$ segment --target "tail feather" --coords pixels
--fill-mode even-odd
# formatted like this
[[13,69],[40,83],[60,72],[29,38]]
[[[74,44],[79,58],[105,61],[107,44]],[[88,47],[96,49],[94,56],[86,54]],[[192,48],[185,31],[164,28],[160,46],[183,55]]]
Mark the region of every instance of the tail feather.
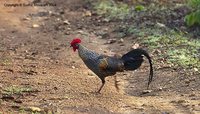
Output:
[[140,67],[143,61],[144,61],[143,59],[143,55],[148,59],[150,66],[150,72],[148,84],[147,89],[148,89],[151,82],[153,78],[153,68],[151,59],[149,55],[145,50],[141,49],[135,49],[131,51],[122,56],[122,61],[123,59],[124,63],[125,70],[134,70]]

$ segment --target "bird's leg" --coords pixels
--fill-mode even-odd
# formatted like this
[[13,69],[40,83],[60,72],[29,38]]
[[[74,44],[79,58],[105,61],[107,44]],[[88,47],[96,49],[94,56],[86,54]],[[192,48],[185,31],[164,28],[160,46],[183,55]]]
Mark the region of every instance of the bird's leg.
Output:
[[105,83],[105,78],[101,78],[102,84],[98,91],[96,92],[99,93],[100,93],[100,92],[103,87]]
[[118,82],[117,84],[118,80],[117,82],[117,76],[115,74],[114,79],[115,83],[115,87],[117,90],[118,91],[119,91]]

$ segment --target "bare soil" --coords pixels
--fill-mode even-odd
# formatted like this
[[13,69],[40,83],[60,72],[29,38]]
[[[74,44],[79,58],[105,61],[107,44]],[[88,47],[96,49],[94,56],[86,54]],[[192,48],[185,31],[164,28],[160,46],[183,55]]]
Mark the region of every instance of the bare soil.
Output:
[[[78,56],[77,52],[73,52],[69,44],[72,39],[76,37],[82,38],[83,44],[87,47],[100,53],[111,55],[115,53],[122,54],[128,52],[135,41],[134,39],[128,38],[122,43],[118,43],[106,44],[107,41],[96,34],[105,31],[112,31],[117,23],[103,22],[99,16],[88,14],[88,10],[89,4],[82,0],[49,0],[58,6],[38,7],[4,7],[5,2],[0,1],[0,92],[0,113],[4,114],[19,113],[33,113],[34,109],[29,107],[38,108],[39,113],[77,114],[137,114],[141,113],[150,114],[200,114],[200,77],[196,75],[189,77],[176,70],[171,68],[155,69],[155,76],[152,84],[150,88],[152,91],[143,95],[143,92],[146,88],[149,71],[149,67],[147,62],[139,69],[133,72],[126,72],[117,74],[120,86],[120,91],[116,91],[114,84],[114,77],[108,77],[107,82],[100,95],[95,93],[101,83],[99,79],[87,68]],[[32,91],[19,94],[11,94],[9,97],[4,94],[5,89],[13,85],[19,87],[28,87],[33,89]],[[8,2],[24,3],[28,1],[22,0],[12,0]],[[48,1],[42,1],[45,3]]]

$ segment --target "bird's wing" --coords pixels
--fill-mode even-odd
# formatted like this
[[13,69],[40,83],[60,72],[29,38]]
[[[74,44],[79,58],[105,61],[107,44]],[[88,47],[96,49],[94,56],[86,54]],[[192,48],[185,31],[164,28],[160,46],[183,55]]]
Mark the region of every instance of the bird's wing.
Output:
[[123,70],[124,68],[123,62],[119,59],[117,58],[106,56],[104,56],[100,58],[99,61],[99,68],[104,71],[109,71],[114,72]]
[[109,65],[108,64],[107,58],[101,58],[103,59],[99,59],[99,68],[102,70],[106,70],[107,69]]

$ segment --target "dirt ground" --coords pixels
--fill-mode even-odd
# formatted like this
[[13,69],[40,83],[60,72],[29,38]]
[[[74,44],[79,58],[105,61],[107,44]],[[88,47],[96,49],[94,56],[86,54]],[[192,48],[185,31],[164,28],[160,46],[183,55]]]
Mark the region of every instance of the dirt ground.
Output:
[[[101,84],[100,80],[87,68],[78,56],[77,52],[73,52],[69,44],[72,39],[76,37],[82,38],[83,44],[87,47],[100,53],[104,53],[110,55],[114,53],[118,53],[122,54],[128,51],[134,43],[134,39],[127,39],[121,43],[106,44],[107,40],[103,39],[96,34],[102,31],[109,31],[114,28],[116,23],[108,23],[104,22],[96,15],[91,16],[88,12],[88,4],[82,0],[51,0],[48,2],[56,4],[56,6],[39,6],[35,7],[29,6],[25,7],[4,7],[5,2],[0,1],[0,88],[1,91],[0,96],[0,114],[35,113],[46,113],[69,114],[142,114],[200,114],[200,77],[196,75],[188,77],[183,74],[179,71],[168,68],[155,69],[155,76],[152,85],[150,86],[151,92],[146,94],[142,94],[146,88],[149,70],[148,64],[144,64],[141,68],[133,72],[127,72],[116,74],[120,85],[120,91],[116,91],[114,84],[113,77],[107,77],[107,82],[100,95],[95,93]],[[5,95],[4,90],[13,85],[17,87],[25,88],[32,88],[31,91],[18,94]],[[27,3],[27,0],[11,0],[7,2]],[[42,1],[45,3],[48,1]]]

